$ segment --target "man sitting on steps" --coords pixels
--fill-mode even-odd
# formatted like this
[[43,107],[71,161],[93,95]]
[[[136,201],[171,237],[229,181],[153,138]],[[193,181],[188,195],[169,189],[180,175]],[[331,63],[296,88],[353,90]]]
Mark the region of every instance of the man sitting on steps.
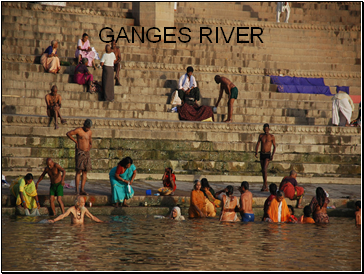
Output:
[[48,126],[49,126],[53,118],[55,119],[55,129],[58,129],[58,117],[60,117],[62,125],[67,123],[65,119],[62,119],[60,112],[61,104],[61,97],[57,92],[57,86],[53,85],[51,89],[51,93],[50,93],[45,96],[45,100],[47,105],[47,116],[51,118],[50,119]]

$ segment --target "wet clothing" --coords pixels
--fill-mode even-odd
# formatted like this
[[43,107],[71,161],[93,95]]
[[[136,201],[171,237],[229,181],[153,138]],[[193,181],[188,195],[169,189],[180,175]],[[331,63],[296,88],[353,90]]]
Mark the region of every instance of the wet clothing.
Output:
[[27,208],[30,209],[37,208],[37,203],[35,198],[37,195],[37,193],[34,181],[27,185],[25,181],[24,177],[19,177],[11,184],[10,188],[11,192],[16,198],[16,205],[23,205],[21,200],[20,193],[21,192],[23,193],[23,197]]
[[230,91],[231,92],[231,96],[230,99],[237,99],[238,95],[238,91],[237,87],[233,87]]
[[[326,214],[328,213],[320,213],[322,212],[316,213],[317,210],[320,206],[316,196],[312,198],[312,199],[309,206],[310,206],[312,213],[313,218],[316,223],[329,223],[329,216]],[[324,203],[322,207],[327,208],[328,203],[330,202],[329,198],[326,197]]]
[[276,198],[276,195],[272,195],[272,193],[266,200],[264,204],[264,212],[262,220],[263,222],[265,218],[269,217],[267,213],[268,210],[272,200]]
[[188,209],[189,217],[192,218],[196,218],[201,217],[199,213],[195,208],[194,206],[197,206],[203,214],[207,215],[206,208],[205,199],[206,199],[202,191],[198,191],[194,190],[191,193],[190,204],[189,211]]
[[55,196],[60,197],[58,196],[63,196],[63,189],[62,182],[58,182],[60,183],[52,184],[50,186],[50,196]]
[[[134,191],[131,186],[126,183],[123,182],[118,180],[115,175],[117,174],[124,180],[130,181],[136,168],[134,164],[132,164],[129,168],[125,170],[120,166],[119,165],[113,168],[109,173],[109,177],[111,185],[112,199],[112,203],[116,203],[123,202],[125,198],[126,199],[131,199],[134,195]],[[130,191],[129,193],[129,189],[130,187]]]
[[260,152],[260,159],[261,161],[266,159],[270,160],[271,156],[271,153],[270,152],[266,153],[264,153]]
[[243,212],[241,221],[244,222],[254,222],[255,217],[253,213],[244,213]]
[[90,171],[92,168],[91,162],[90,151],[84,151],[80,149],[76,148],[75,160],[76,164],[76,171],[79,170],[86,171]]

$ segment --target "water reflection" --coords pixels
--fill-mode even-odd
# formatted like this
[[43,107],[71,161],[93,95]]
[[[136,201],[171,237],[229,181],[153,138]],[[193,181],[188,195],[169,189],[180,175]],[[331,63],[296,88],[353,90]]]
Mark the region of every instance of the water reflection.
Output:
[[[11,217],[3,216],[2,221],[2,269],[6,271],[89,271],[103,270],[108,271],[164,271],[188,271],[205,270],[216,271],[237,270],[250,271],[274,270],[351,271],[361,269],[361,230],[355,227],[353,220],[348,218],[330,218],[331,223],[326,225],[274,224],[261,222],[249,223],[220,223],[217,219],[189,220],[178,222],[166,219],[155,219],[151,216],[103,216],[99,218],[109,223],[94,223],[89,221],[83,225],[71,225],[69,218],[53,224],[39,224],[44,217]],[[18,260],[20,254],[24,254],[22,262]],[[24,246],[28,249],[25,253]]]

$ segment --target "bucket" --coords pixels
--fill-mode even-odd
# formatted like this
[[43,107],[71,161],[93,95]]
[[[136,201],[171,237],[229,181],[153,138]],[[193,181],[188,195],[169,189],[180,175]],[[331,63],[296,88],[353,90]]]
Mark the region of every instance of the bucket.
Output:
[[146,190],[146,195],[152,195],[152,191],[150,190]]

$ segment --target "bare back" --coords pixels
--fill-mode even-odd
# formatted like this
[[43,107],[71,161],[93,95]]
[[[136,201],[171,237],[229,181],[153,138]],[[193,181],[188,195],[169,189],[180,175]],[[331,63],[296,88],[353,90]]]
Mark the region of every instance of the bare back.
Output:
[[235,87],[235,86],[229,79],[225,77],[221,77],[220,80],[221,78],[221,90],[225,90],[225,93],[229,95],[229,99],[231,94],[231,89]]
[[46,103],[48,107],[53,107],[61,104],[61,96],[59,94],[53,95],[50,93],[45,96]]
[[241,199],[240,204],[241,202],[241,209],[240,213],[241,215],[246,213],[251,214],[253,213],[252,207],[253,201],[252,193],[248,190],[245,191],[245,192],[241,194]]

